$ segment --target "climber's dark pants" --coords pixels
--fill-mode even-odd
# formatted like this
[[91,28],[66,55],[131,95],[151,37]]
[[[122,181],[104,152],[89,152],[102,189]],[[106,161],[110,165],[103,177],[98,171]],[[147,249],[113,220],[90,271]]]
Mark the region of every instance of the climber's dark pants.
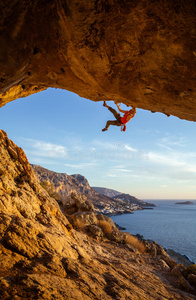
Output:
[[121,118],[120,114],[114,109],[112,107],[108,107],[108,109],[111,113],[112,111],[112,113],[116,119],[117,120],[112,121],[114,120],[111,120],[107,121],[105,128],[109,128],[110,125],[121,126],[120,118]]

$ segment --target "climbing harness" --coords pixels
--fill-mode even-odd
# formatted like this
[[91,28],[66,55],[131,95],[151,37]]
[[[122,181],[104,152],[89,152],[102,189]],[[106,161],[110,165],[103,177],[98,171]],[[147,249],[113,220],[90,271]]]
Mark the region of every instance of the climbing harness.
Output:
[[121,124],[121,131],[126,131],[126,125],[125,124]]

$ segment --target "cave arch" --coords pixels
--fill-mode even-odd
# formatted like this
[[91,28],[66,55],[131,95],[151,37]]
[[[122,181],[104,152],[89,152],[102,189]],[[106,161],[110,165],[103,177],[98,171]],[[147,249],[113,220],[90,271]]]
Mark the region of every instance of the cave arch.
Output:
[[51,87],[66,89],[76,93],[80,96],[96,101],[113,99],[123,103],[141,108],[173,115],[186,120],[196,121],[196,91],[195,87],[196,59],[195,45],[196,11],[194,0],[183,1],[167,0],[163,2],[145,0],[137,1],[107,0],[93,0],[71,1],[65,0],[45,1],[28,1],[18,0],[6,2],[0,0],[0,7],[2,14],[0,25],[1,34],[0,39],[0,106],[20,97],[24,97]]

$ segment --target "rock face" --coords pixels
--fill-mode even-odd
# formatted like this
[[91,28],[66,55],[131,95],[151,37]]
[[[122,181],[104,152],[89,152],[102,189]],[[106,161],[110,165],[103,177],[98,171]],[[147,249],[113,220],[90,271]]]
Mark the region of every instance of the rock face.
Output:
[[17,0],[11,1],[8,6],[4,0],[0,0],[1,19],[0,24],[0,106],[19,97],[24,97],[49,87],[62,88],[74,92],[83,97],[96,101],[113,99],[120,102],[156,112],[162,112],[168,115],[174,115],[184,119],[196,121],[196,90],[195,85],[196,59],[195,40],[196,16],[195,0],[180,1],[172,0],[167,0],[163,2],[147,0],[118,1],[110,0],[81,0],[29,1]]
[[[177,266],[169,257],[165,263],[167,256],[159,249],[158,244],[154,244],[153,254],[140,254],[134,247],[122,243],[122,234],[115,227],[109,217],[94,214],[92,209],[85,213],[95,216],[86,220],[91,220],[91,224],[87,225],[88,232],[73,229],[67,218],[61,211],[56,201],[48,195],[46,191],[41,187],[22,149],[18,147],[9,139],[4,131],[0,131],[0,299],[37,299],[78,300],[83,299],[87,300],[94,299],[134,299],[155,300],[158,294],[161,299],[196,299],[195,292],[193,288],[181,274],[185,270],[179,267],[179,272],[174,270],[172,275],[171,269]],[[106,231],[102,230],[99,224],[109,224],[115,234],[110,233],[110,239],[107,238]],[[77,198],[76,202],[80,213],[84,215],[83,206],[85,199]],[[190,283],[194,282],[194,273],[188,273]],[[181,290],[180,286],[188,291]]]
[[[67,212],[69,211],[76,212],[75,201],[73,201],[73,197],[70,197],[72,193],[80,193],[84,195],[90,203],[91,202],[95,206],[96,212],[99,212],[107,214],[115,214],[132,212],[134,210],[141,209],[150,206],[152,207],[156,205],[148,203],[138,199],[128,194],[123,194],[113,190],[100,188],[94,188],[90,187],[87,179],[83,176],[79,174],[69,175],[65,173],[59,173],[52,171],[46,169],[40,166],[32,165],[36,175],[40,182],[44,185],[44,183],[48,184],[54,192],[58,194],[56,198],[63,205]],[[107,195],[119,195],[112,198]],[[139,207],[135,207],[135,205]]]

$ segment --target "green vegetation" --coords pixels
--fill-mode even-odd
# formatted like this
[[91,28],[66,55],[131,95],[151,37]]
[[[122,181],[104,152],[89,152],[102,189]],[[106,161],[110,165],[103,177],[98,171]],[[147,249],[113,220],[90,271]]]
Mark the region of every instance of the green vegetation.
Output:
[[48,183],[48,182],[44,180],[45,181],[43,181],[39,184],[48,192],[49,196],[53,198],[58,201],[58,199],[59,201],[61,197],[60,194],[55,191],[55,188],[53,183]]

